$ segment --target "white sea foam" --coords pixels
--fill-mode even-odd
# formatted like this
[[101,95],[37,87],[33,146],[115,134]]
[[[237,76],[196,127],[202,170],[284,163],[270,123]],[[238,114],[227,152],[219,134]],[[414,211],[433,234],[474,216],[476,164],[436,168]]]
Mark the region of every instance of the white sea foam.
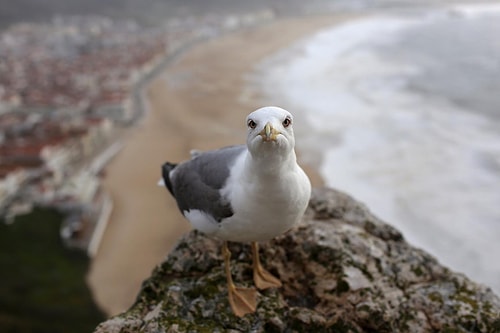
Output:
[[480,3],[478,4],[465,4],[457,5],[453,6],[450,10],[451,12],[466,16],[470,18],[475,17],[487,15],[496,15],[500,14],[500,3]]
[[348,23],[328,29],[266,60],[256,71],[260,87],[266,91],[266,102],[287,107],[300,119],[307,121],[309,127],[297,130],[297,139],[303,160],[321,160],[320,171],[329,185],[347,192],[367,204],[374,213],[401,229],[409,241],[428,250],[449,266],[491,286],[500,293],[500,261],[496,258],[500,252],[500,125],[480,114],[461,109],[446,99],[413,90],[408,87],[410,78],[423,74],[418,62],[406,61],[394,62],[392,58],[383,57],[385,47],[396,45],[406,29],[417,29],[440,17],[426,16],[423,20],[400,18],[369,18]]

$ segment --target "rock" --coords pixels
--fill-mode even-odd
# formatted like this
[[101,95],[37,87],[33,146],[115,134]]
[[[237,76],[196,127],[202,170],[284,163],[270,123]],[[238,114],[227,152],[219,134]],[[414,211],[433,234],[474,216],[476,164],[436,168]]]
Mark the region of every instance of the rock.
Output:
[[[154,270],[151,277],[145,281],[134,305],[128,311],[98,325],[96,333],[130,332],[389,332],[500,332],[500,299],[488,288],[442,266],[429,254],[408,244],[399,231],[376,218],[364,206],[345,194],[329,189],[315,189],[307,212],[301,225],[268,243],[261,244],[261,255],[264,266],[281,279],[284,287],[260,292],[257,313],[238,318],[233,315],[228,304],[223,261],[220,252],[221,242],[206,237],[195,230],[186,235],[164,262]],[[253,286],[250,251],[248,244],[231,243],[233,277],[238,285]]]

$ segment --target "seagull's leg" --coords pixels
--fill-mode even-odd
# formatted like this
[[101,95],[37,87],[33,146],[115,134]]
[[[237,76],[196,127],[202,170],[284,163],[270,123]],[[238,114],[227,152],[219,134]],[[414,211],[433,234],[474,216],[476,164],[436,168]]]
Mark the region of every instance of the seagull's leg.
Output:
[[255,286],[259,289],[265,289],[275,287],[281,287],[282,285],[281,281],[279,280],[266,270],[262,266],[260,262],[258,243],[256,242],[252,242],[253,264],[253,274]]
[[225,264],[225,269],[228,287],[228,296],[230,305],[233,311],[236,316],[241,317],[248,313],[252,313],[256,311],[256,298],[257,294],[256,290],[252,288],[248,288],[236,287],[233,282],[231,273],[230,268],[230,261],[231,253],[228,248],[227,241],[224,241],[222,250],[224,258]]

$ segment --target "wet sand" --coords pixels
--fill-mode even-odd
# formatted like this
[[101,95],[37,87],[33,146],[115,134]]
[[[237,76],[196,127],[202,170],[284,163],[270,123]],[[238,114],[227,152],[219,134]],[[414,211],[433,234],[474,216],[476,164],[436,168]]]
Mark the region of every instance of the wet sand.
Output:
[[[104,186],[114,200],[114,209],[100,247],[93,261],[87,278],[97,303],[109,316],[125,310],[132,305],[143,280],[148,277],[153,268],[162,261],[182,234],[190,230],[190,226],[177,209],[176,204],[165,189],[155,186],[160,177],[160,167],[166,160],[176,162],[189,158],[189,149],[207,150],[227,145],[244,143],[246,135],[244,120],[248,113],[261,106],[257,96],[241,98],[245,83],[245,76],[252,72],[256,64],[267,56],[314,32],[348,18],[342,17],[322,16],[278,20],[258,27],[230,34],[196,45],[186,52],[157,78],[146,91],[150,110],[141,123],[129,130],[125,137],[125,148],[107,165]],[[312,167],[304,166],[314,185],[321,185],[321,180]]]

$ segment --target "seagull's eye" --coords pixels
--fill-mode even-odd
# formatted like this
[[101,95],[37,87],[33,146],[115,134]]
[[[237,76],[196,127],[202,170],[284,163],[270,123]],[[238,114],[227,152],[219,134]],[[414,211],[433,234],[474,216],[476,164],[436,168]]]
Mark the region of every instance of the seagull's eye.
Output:
[[288,117],[282,122],[284,123],[282,123],[285,128],[290,126],[292,122],[291,118],[289,117]]
[[249,128],[254,129],[255,129],[257,125],[256,122],[251,119],[249,120],[248,120],[247,124]]

